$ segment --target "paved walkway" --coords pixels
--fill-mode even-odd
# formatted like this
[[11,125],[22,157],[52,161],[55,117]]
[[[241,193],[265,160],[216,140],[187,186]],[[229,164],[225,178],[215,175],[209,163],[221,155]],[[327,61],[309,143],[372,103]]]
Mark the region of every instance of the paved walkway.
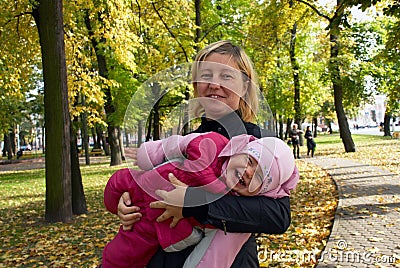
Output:
[[[43,158],[34,158],[32,159],[28,159],[18,160],[14,159],[10,160],[0,160],[0,172],[9,171],[14,171],[27,170],[45,168],[45,159]],[[109,162],[109,157],[105,156],[93,156],[95,157],[90,157],[90,163],[92,164],[101,163],[105,163]],[[80,161],[80,165],[86,165],[85,158],[80,156],[79,161]]]
[[400,176],[384,170],[357,162],[344,159],[314,157],[316,158],[303,158],[302,160],[318,166],[327,171],[333,178],[338,188],[339,200],[331,235],[317,267],[400,267]]

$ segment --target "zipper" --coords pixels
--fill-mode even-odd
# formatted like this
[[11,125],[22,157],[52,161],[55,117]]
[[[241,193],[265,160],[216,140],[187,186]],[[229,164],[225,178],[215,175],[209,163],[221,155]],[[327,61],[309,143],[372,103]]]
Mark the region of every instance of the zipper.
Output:
[[221,221],[223,225],[224,234],[227,235],[226,224],[226,222],[223,218]]

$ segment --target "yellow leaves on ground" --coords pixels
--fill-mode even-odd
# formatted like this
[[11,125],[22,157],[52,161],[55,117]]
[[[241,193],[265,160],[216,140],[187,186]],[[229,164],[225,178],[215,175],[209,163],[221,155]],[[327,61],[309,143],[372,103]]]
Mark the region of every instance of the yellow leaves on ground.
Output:
[[337,205],[337,195],[336,188],[332,180],[325,172],[320,169],[298,161],[297,164],[301,175],[299,183],[297,187],[291,196],[291,203],[292,223],[287,232],[282,235],[262,235],[258,237],[259,247],[259,256],[261,267],[314,267],[319,257],[327,242],[333,223],[334,215]]
[[[73,222],[69,224],[56,223],[52,224],[45,223],[43,218],[44,212],[45,186],[41,183],[36,185],[32,183],[33,178],[28,180],[24,176],[24,172],[17,172],[8,174],[9,179],[4,181],[4,173],[0,178],[0,196],[6,200],[11,199],[15,200],[10,207],[4,202],[0,202],[0,218],[3,223],[0,226],[0,235],[2,239],[0,246],[0,267],[94,267],[100,264],[102,250],[107,242],[111,240],[118,230],[119,222],[116,216],[106,211],[103,204],[102,193],[106,182],[115,168],[110,169],[109,164],[82,168],[86,198],[88,204],[89,214],[76,216]],[[19,185],[13,192],[7,191],[7,184]],[[43,181],[44,173],[37,173],[36,181]]]

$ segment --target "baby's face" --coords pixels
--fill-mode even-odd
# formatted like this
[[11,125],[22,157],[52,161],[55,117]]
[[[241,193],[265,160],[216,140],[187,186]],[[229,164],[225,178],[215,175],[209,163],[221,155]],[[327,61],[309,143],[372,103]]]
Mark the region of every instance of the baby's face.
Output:
[[231,157],[228,163],[226,171],[226,183],[229,189],[231,189],[239,194],[239,195],[248,196],[256,195],[260,189],[263,177],[261,169],[257,161],[253,157],[246,154],[239,154]]

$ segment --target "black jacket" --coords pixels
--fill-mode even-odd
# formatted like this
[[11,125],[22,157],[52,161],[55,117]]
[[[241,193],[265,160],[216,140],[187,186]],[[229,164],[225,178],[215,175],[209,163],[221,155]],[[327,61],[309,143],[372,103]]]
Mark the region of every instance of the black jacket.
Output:
[[[222,230],[229,232],[262,233],[275,234],[285,233],[290,224],[290,201],[289,197],[285,197],[277,199],[270,198],[263,196],[254,196],[250,197],[238,196],[219,196],[196,188],[188,187],[185,197],[185,205],[189,205],[193,202],[206,205],[191,207],[183,207],[183,213],[184,217],[194,217],[201,223],[206,224],[210,224]],[[200,133],[214,131],[219,133],[229,138],[237,135],[246,133],[259,138],[262,136],[274,136],[273,133],[264,133],[257,125],[242,121],[238,113],[232,113],[217,121],[209,121],[203,118],[200,127],[194,131]],[[159,251],[152,260],[148,267],[181,267],[193,248],[192,247],[180,252],[170,253],[163,253]],[[259,267],[255,237],[251,236],[237,256],[232,267],[244,267],[248,268]]]

